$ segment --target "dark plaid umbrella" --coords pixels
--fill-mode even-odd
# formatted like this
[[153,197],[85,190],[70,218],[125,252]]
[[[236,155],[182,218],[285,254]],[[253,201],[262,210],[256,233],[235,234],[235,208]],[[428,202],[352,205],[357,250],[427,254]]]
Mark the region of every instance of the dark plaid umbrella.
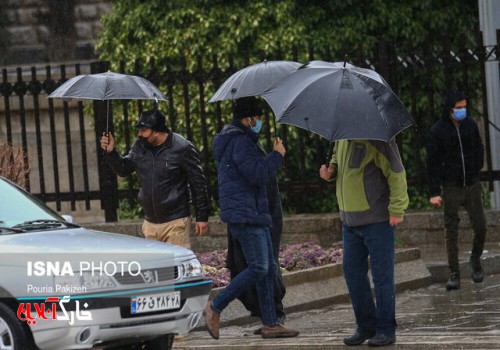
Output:
[[317,61],[313,61],[275,83],[261,95],[271,107],[280,123],[294,125],[320,135],[330,141],[345,139],[367,139],[389,141],[393,139],[398,133],[414,124],[414,120],[400,100],[381,76],[373,70],[361,68],[342,62],[333,63]]
[[291,61],[263,61],[263,62],[249,66],[238,71],[229,77],[220,87],[209,101],[210,103],[230,99],[235,99],[248,96],[258,96],[274,83],[298,69],[301,65],[300,63]]
[[[79,75],[68,80],[51,93],[47,98],[52,98],[61,99],[65,101],[80,100],[108,100],[107,125],[109,124],[109,100],[149,99],[157,101],[162,100],[166,101],[167,99],[159,90],[156,86],[149,81],[141,77],[132,75],[121,74],[108,71],[109,72],[103,73],[84,75]],[[108,125],[106,128],[106,134],[108,131]]]

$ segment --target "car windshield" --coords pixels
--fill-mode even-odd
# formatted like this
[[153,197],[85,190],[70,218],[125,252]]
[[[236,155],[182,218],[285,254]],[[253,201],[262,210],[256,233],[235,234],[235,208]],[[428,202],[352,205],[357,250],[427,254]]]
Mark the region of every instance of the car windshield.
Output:
[[47,207],[33,196],[14,185],[10,182],[1,177],[0,178],[0,228],[12,228],[17,225],[22,225],[27,222],[34,221],[38,222],[43,221],[65,221],[62,217]]

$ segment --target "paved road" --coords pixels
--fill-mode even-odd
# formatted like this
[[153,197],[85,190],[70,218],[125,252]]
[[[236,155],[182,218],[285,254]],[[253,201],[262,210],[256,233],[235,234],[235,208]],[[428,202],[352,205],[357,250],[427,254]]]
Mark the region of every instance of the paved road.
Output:
[[[397,320],[398,324],[397,343],[387,349],[500,349],[500,274],[486,276],[482,284],[475,284],[465,275],[462,280],[462,288],[457,291],[447,292],[442,284],[434,284],[428,287],[402,293],[397,295]],[[353,315],[349,304],[337,304],[325,308],[299,313],[290,314],[286,324],[301,331],[297,338],[276,340],[266,340],[252,334],[258,323],[242,327],[226,327],[221,329],[221,337],[218,341],[214,340],[204,331],[196,331],[189,334],[187,338],[175,342],[174,349],[236,349],[240,350],[253,349],[326,349],[351,348],[344,345],[342,339],[354,331]],[[356,348],[368,348],[364,345]]]

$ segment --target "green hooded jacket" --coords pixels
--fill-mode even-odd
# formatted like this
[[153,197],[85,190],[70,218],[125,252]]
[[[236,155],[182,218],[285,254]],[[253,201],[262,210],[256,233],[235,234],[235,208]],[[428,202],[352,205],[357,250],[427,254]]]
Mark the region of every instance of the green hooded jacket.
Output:
[[388,221],[390,216],[402,217],[408,205],[409,201],[407,190],[406,175],[396,143],[393,141],[389,143],[376,140],[341,140],[336,142],[331,163],[336,169],[336,194],[340,211],[340,220],[348,226],[358,226]]

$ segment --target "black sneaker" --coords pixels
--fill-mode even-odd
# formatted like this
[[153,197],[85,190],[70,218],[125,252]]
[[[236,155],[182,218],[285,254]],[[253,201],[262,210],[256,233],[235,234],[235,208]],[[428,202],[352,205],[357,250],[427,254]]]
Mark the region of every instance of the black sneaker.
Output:
[[472,258],[471,256],[469,263],[472,269],[472,273],[471,275],[473,282],[477,283],[481,283],[483,281],[484,277],[484,272],[482,268],[480,259],[478,258]]
[[366,341],[367,340],[375,336],[375,331],[369,332],[363,332],[359,330],[355,330],[357,331],[351,336],[343,339],[343,341],[346,345],[353,346],[360,345]]
[[456,290],[460,288],[460,276],[459,272],[455,272],[451,274],[449,279],[446,285],[446,290],[450,291],[451,290]]
[[382,334],[378,334],[372,338],[368,340],[368,346],[374,347],[378,347],[390,345],[395,343],[397,337],[393,336],[389,336]]

